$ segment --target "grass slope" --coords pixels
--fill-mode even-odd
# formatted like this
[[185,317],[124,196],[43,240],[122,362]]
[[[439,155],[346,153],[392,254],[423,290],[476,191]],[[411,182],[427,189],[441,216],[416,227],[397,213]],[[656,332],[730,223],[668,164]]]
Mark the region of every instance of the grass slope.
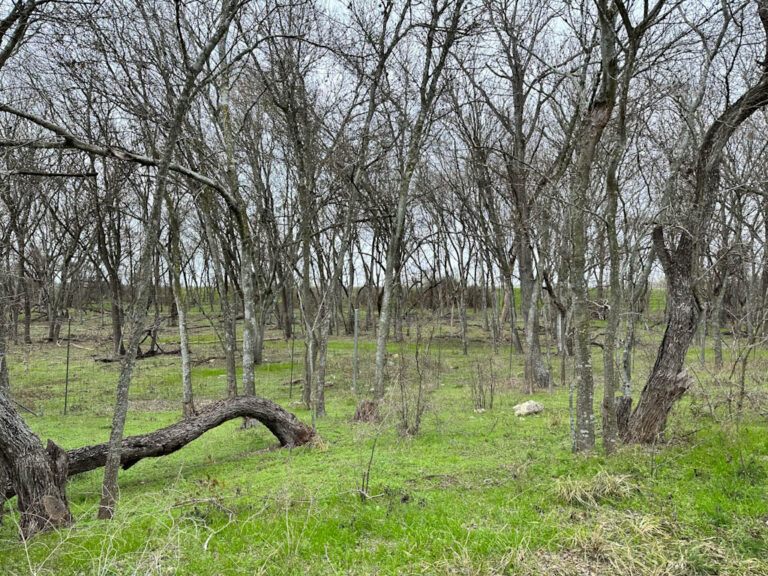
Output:
[[[328,417],[317,421],[322,442],[292,451],[274,449],[275,441],[263,428],[241,430],[235,421],[219,427],[172,456],[142,462],[120,475],[121,499],[114,522],[95,520],[101,474],[100,470],[74,478],[67,488],[76,522],[71,528],[20,543],[13,510],[0,529],[0,574],[112,575],[317,574],[563,574],[629,575],[768,574],[768,426],[764,409],[766,355],[760,354],[751,362],[747,410],[739,420],[733,410],[734,386],[723,373],[698,364],[698,350],[691,350],[690,364],[699,382],[672,415],[666,444],[652,448],[624,447],[615,457],[571,455],[567,389],[533,396],[545,406],[543,414],[515,418],[512,406],[531,397],[522,393],[522,358],[507,351],[495,358],[478,325],[473,327],[469,357],[462,356],[454,332],[444,323],[426,355],[426,342],[420,344],[422,362],[429,358],[429,406],[418,436],[404,437],[397,433],[398,387],[388,400],[387,419],[380,425],[351,423],[357,399],[351,392],[352,343],[339,336],[329,346]],[[93,357],[106,356],[109,346],[94,318],[73,326],[77,346],[71,349],[69,414],[62,416],[66,347],[48,344],[14,348],[10,367],[15,398],[39,414],[26,419],[37,433],[68,448],[107,440],[118,365],[94,363]],[[179,419],[180,373],[177,355],[142,360],[132,392],[127,434],[145,433]],[[290,347],[273,332],[265,350],[265,364],[257,367],[257,390],[310,422],[310,414],[299,404],[299,383],[289,399]],[[199,363],[192,374],[198,402],[223,397],[225,369],[212,333],[200,318],[191,344]],[[650,326],[644,332],[634,364],[638,390],[652,360],[660,328]],[[413,340],[407,345],[392,344],[392,374],[404,358],[403,378],[413,387],[417,379]],[[489,382],[492,370],[496,387],[494,408],[475,412],[471,397],[472,382]],[[361,389],[373,380],[374,343],[370,335],[361,347]],[[369,498],[363,500],[358,492],[370,462]],[[601,351],[595,347],[596,379],[600,381]],[[556,382],[560,358],[551,356]],[[303,366],[294,364],[293,378],[303,375]],[[296,341],[295,356],[301,358],[302,344]]]

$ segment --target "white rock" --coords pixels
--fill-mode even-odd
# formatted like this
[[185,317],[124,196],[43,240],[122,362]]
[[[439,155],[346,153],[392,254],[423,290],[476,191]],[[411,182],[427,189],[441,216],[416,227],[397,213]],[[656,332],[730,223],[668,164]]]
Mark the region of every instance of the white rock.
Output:
[[516,416],[523,416],[538,413],[543,411],[544,407],[541,403],[533,401],[527,401],[513,407]]

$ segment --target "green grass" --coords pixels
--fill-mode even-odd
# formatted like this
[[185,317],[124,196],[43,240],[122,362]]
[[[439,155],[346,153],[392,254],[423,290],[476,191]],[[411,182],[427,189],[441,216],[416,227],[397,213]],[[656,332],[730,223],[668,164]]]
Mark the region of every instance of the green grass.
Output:
[[[763,353],[751,361],[750,402],[741,421],[733,416],[734,385],[710,366],[698,364],[698,350],[691,349],[690,364],[700,381],[674,411],[668,427],[668,443],[654,448],[623,447],[617,455],[573,456],[570,451],[568,392],[560,388],[532,396],[546,406],[542,414],[518,419],[511,407],[531,397],[522,393],[522,357],[510,356],[507,346],[495,360],[476,319],[472,319],[470,356],[461,356],[456,326],[442,325],[442,337],[431,343],[430,402],[419,436],[400,437],[392,415],[381,425],[351,423],[357,399],[351,392],[351,340],[336,336],[329,345],[328,417],[317,421],[322,442],[294,450],[274,450],[275,440],[262,428],[240,431],[238,421],[222,425],[173,455],[141,462],[120,475],[121,499],[114,522],[95,520],[102,472],[96,471],[73,478],[67,489],[76,522],[71,528],[20,543],[13,511],[0,530],[0,574],[112,575],[135,574],[587,574],[767,574],[768,570],[768,430],[764,412],[765,387],[758,382],[768,360]],[[14,346],[10,367],[15,398],[43,415],[24,417],[42,438],[52,438],[66,449],[107,440],[118,365],[93,363],[93,356],[107,356],[109,343],[95,338],[103,330],[91,319],[72,332],[85,335],[72,350],[69,415],[62,416],[65,346],[34,344],[29,351]],[[161,356],[139,362],[126,434],[138,434],[167,425],[179,419],[180,380],[178,356]],[[310,422],[310,415],[297,400],[301,392],[296,385],[289,399],[290,343],[270,339],[265,350],[265,363],[257,368],[257,390]],[[194,366],[193,379],[199,401],[224,396],[225,370],[221,357]],[[474,412],[469,389],[479,361],[487,378],[492,361],[498,389],[493,410]],[[635,366],[637,391],[653,359],[661,327],[641,331]],[[370,334],[361,345],[361,391],[372,385],[375,347]],[[221,355],[209,331],[201,328],[192,336],[195,359]],[[391,344],[390,352],[408,360],[407,377],[414,382],[415,331],[406,344]],[[368,499],[362,500],[358,490],[376,437]],[[301,341],[296,339],[293,378],[303,375]],[[163,346],[173,350],[178,334],[168,327]],[[596,347],[593,364],[599,385],[603,357]],[[552,353],[553,373],[559,383],[559,359]]]

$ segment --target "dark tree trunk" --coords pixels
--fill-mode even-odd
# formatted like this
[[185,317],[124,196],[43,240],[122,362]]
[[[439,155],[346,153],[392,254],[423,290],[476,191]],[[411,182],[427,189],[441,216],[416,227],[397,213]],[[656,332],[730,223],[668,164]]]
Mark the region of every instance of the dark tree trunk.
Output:
[[[228,421],[240,418],[255,419],[265,426],[278,440],[282,446],[294,447],[303,445],[310,441],[314,434],[311,428],[303,423],[294,415],[271,401],[255,396],[241,396],[220,401],[198,411],[197,415],[153,432],[146,434],[128,437],[123,440],[121,455],[121,467],[126,470],[143,459],[167,455],[177,451],[210,430]],[[108,449],[108,443],[103,443],[69,451],[69,475],[72,476],[104,466]]]
[[51,441],[45,450],[39,439],[26,424],[13,406],[10,396],[4,392],[0,392],[0,464],[4,469],[12,490],[10,494],[17,494],[20,514],[20,528],[22,537],[28,538],[43,530],[67,524],[73,520],[67,504],[65,488],[67,475],[67,454]]
[[[123,438],[120,463],[122,469],[127,469],[143,459],[163,456],[176,452],[208,431],[228,421],[243,418],[258,420],[276,437],[282,446],[295,447],[308,443],[314,437],[314,431],[289,412],[271,401],[253,396],[243,396],[219,401],[199,411],[197,415],[150,433]],[[56,457],[68,461],[68,468],[57,468],[64,471],[64,479],[105,466],[109,446],[108,442],[66,451],[52,452]],[[18,484],[12,482],[12,489],[6,489],[6,496],[10,498],[18,492]],[[5,436],[0,434],[0,454],[5,454]],[[0,398],[0,421],[5,425],[3,406]],[[42,455],[46,454],[41,445],[39,449]],[[38,445],[37,437],[29,430]],[[18,414],[17,419],[26,427]],[[49,456],[52,451],[49,444]]]
[[617,430],[620,438],[626,441],[627,437],[629,424],[629,420],[631,415],[632,399],[631,397],[622,395],[615,398],[615,410],[617,425]]
[[[682,368],[689,345],[697,329],[699,309],[693,293],[692,281],[689,274],[683,274],[665,266],[668,282],[668,324],[653,368],[630,420],[629,437],[635,442],[652,443],[663,433],[670,410],[690,386],[690,380],[687,374]],[[658,229],[654,233],[654,240],[658,245],[660,235],[662,230]]]
[[288,283],[287,280],[282,280],[280,289],[282,296],[279,306],[280,315],[282,319],[282,327],[285,340],[287,341],[291,340],[293,333],[293,311],[292,288]]

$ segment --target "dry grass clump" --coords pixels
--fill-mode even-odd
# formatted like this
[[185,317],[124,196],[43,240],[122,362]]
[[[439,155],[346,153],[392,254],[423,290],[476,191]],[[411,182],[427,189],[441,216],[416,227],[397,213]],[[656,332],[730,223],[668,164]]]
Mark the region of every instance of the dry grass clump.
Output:
[[602,470],[593,477],[586,479],[577,479],[569,477],[558,479],[555,484],[555,493],[557,498],[570,505],[593,506],[603,501],[618,500],[629,497],[638,490],[637,486],[633,483],[629,475],[615,475]]
[[746,559],[734,554],[726,539],[704,538],[693,540],[679,538],[679,527],[656,516],[611,510],[607,512],[604,508],[589,521],[580,525],[567,541],[565,550],[552,554],[548,554],[547,571],[531,573],[562,576],[569,575],[644,576],[712,576],[719,575],[764,576],[768,567],[768,562],[754,559]]

